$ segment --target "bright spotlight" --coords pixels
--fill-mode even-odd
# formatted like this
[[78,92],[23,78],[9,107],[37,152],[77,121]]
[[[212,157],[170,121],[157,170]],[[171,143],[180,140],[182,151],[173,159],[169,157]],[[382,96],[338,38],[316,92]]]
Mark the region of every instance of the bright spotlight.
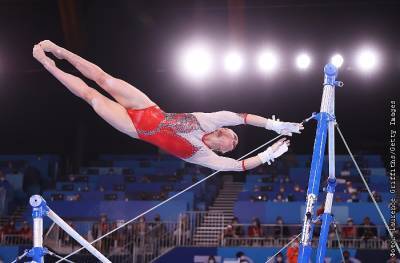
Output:
[[364,49],[360,51],[359,52],[356,59],[357,65],[361,71],[366,72],[368,72],[376,68],[376,67],[378,63],[378,56],[376,52],[374,50],[370,49]]
[[258,60],[258,65],[260,70],[264,72],[271,72],[277,68],[278,63],[278,59],[275,53],[271,51],[264,51],[259,55]]
[[296,64],[298,68],[303,70],[308,68],[309,67],[311,63],[311,59],[310,56],[304,53],[299,55],[298,55],[296,59]]
[[333,55],[331,59],[331,63],[338,68],[340,68],[342,65],[344,61],[343,57],[339,54],[334,54],[336,55]]
[[226,56],[224,60],[224,66],[225,70],[231,73],[235,73],[239,72],[242,68],[243,64],[243,59],[241,55],[238,52],[234,51],[230,51]]
[[197,78],[203,77],[209,73],[211,69],[212,63],[212,58],[211,53],[207,47],[203,46],[194,46],[186,51],[183,55],[182,60],[182,65],[185,72],[186,73],[191,76]]

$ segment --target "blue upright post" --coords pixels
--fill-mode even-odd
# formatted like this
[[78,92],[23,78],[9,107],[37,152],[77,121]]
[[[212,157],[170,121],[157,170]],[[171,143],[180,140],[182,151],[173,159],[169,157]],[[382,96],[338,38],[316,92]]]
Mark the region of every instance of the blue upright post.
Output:
[[[300,244],[298,260],[299,263],[309,263],[312,249],[312,239],[314,223],[313,224],[315,206],[318,198],[321,175],[325,151],[325,148],[328,131],[328,125],[330,131],[333,127],[333,123],[334,117],[333,113],[334,105],[334,91],[336,82],[337,68],[331,64],[327,64],[324,68],[324,86],[320,112],[315,118],[318,122],[315,139],[309,180],[307,193],[305,213]],[[324,216],[327,218],[324,222],[328,223],[330,214]],[[333,144],[330,143],[330,149]],[[334,160],[334,157],[329,159]],[[330,153],[334,155],[334,152]]]
[[44,256],[47,252],[47,249],[43,247],[43,217],[47,215],[49,209],[45,201],[39,195],[35,195],[30,198],[30,204],[32,207],[33,229],[33,248],[28,252],[28,256],[32,258],[32,263],[44,263]]
[[30,205],[32,206],[33,228],[33,248],[28,252],[27,256],[32,258],[32,263],[43,263],[45,254],[48,254],[48,250],[43,247],[43,217],[46,216],[50,219],[85,248],[92,254],[100,260],[100,262],[107,263],[112,263],[91,244],[81,236],[70,226],[61,218],[48,207],[46,201],[39,195],[35,195],[30,198]]

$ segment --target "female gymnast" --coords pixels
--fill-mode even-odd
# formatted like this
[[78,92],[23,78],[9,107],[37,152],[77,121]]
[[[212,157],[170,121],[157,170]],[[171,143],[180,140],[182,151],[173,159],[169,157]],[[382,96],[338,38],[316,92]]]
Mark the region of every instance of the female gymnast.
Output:
[[[297,123],[281,122],[279,120],[267,119],[256,115],[223,111],[208,113],[197,112],[193,113],[166,113],[142,92],[128,83],[122,80],[109,75],[96,65],[61,47],[48,40],[44,40],[33,47],[33,56],[56,78],[74,94],[89,103],[97,114],[116,129],[134,138],[146,141],[183,160],[217,170],[228,171],[242,171],[254,168],[265,163],[269,164],[287,151],[291,142],[284,137],[261,153],[250,158],[240,161],[217,155],[216,152],[225,153],[233,150],[238,145],[238,136],[230,129],[222,127],[246,124],[265,128],[290,137],[294,133],[300,133],[303,128],[302,124]],[[52,59],[46,56],[45,52],[49,52],[59,59],[65,59],[86,77],[94,81],[116,100],[111,100],[86,84],[82,79],[60,70]]]

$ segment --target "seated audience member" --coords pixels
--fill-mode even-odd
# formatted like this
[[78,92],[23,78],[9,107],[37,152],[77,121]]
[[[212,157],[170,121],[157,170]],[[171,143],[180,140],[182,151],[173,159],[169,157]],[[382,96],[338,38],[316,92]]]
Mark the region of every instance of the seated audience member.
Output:
[[190,228],[190,224],[189,219],[187,215],[183,215],[181,216],[180,216],[178,225],[173,234],[175,239],[178,244],[184,244],[190,240],[191,236]]
[[348,218],[347,220],[347,224],[346,225],[342,227],[342,232],[341,234],[343,239],[355,239],[357,235],[357,230],[355,226],[352,218]]
[[[380,194],[378,192],[374,191],[372,191],[373,196],[376,202],[382,202],[382,198]],[[371,196],[368,196],[368,202],[373,202]]]
[[248,228],[248,236],[251,237],[262,237],[263,235],[263,230],[261,226],[260,222],[258,218],[254,218],[251,225]]
[[365,240],[377,238],[377,230],[375,225],[371,222],[369,217],[365,217],[363,221],[363,224],[360,225],[358,236],[359,234],[360,238]]
[[287,263],[297,263],[298,261],[299,248],[299,244],[298,240],[293,241],[287,250]]
[[228,224],[225,228],[223,234],[223,238],[233,238],[234,236],[234,232],[233,228],[231,224]]
[[359,201],[359,199],[357,193],[352,193],[349,199],[347,199],[347,202],[352,203],[358,203]]
[[282,217],[278,216],[276,219],[276,224],[273,228],[273,237],[276,238],[280,238],[289,236],[289,230],[287,226],[284,226],[284,223]]
[[233,229],[234,237],[237,238],[242,237],[244,235],[244,231],[242,226],[240,225],[239,224],[238,218],[236,217],[235,216],[232,220],[231,224]]
[[138,221],[134,225],[134,232],[136,235],[143,236],[146,234],[147,230],[147,226],[148,226],[146,222],[146,218],[143,216],[141,216]]
[[164,236],[167,232],[166,226],[165,225],[161,220],[161,218],[159,214],[157,214],[154,218],[154,222],[150,225],[152,229],[152,233],[154,237],[158,238]]
[[361,263],[361,261],[353,257],[351,257],[349,251],[347,251],[347,250],[343,252],[344,263]]
[[[110,223],[109,223],[106,215],[102,214],[100,217],[99,222],[95,223],[92,227],[92,234],[94,239],[96,239],[105,234],[109,232],[111,229]],[[108,236],[104,238],[95,246],[98,246],[101,251],[106,252],[107,252],[110,247],[111,243],[111,236]]]

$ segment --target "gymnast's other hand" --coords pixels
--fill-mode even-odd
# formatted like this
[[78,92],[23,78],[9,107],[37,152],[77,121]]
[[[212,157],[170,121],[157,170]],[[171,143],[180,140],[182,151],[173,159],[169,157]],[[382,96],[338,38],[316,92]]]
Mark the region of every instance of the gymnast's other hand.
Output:
[[266,129],[275,131],[279,134],[288,136],[292,136],[292,133],[295,133],[300,134],[301,132],[304,128],[303,124],[299,123],[287,122],[281,122],[279,119],[275,120],[274,115],[272,119],[267,119],[267,121],[265,127]]
[[274,160],[282,155],[288,151],[288,147],[290,146],[290,140],[286,139],[287,138],[282,138],[271,146],[267,148],[268,149],[263,152],[262,152],[257,156],[261,159],[262,163],[267,163],[270,165]]

